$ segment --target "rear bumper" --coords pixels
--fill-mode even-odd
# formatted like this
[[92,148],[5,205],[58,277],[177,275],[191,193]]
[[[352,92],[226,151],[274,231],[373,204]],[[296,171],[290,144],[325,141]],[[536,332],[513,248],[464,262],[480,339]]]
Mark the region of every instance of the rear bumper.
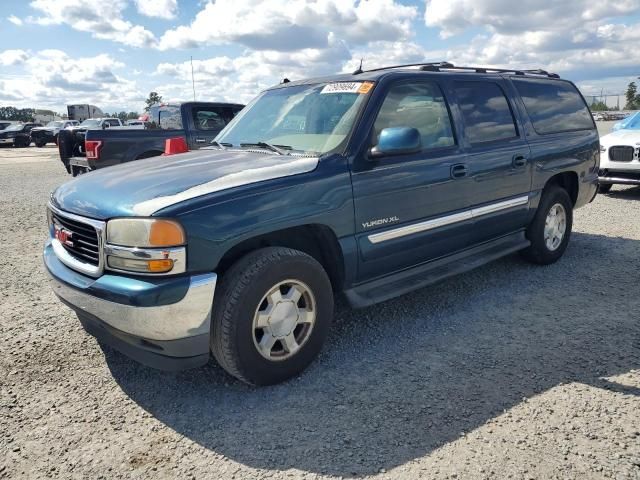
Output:
[[87,170],[90,170],[91,168],[88,161],[85,157],[71,157],[67,160],[69,161],[69,165],[78,167],[83,168]]
[[97,279],[81,275],[58,261],[49,242],[45,247],[44,262],[51,277],[51,284],[55,294],[67,305],[75,311],[85,329],[96,338],[135,360],[146,365],[163,370],[180,370],[205,364],[209,357],[209,339],[211,310],[217,277],[214,273],[167,279],[139,279],[117,275],[106,274]]

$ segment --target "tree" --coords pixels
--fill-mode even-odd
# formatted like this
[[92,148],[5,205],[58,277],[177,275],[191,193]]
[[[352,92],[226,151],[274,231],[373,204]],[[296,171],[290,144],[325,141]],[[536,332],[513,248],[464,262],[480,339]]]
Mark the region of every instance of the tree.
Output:
[[630,82],[627,89],[625,96],[626,96],[626,103],[625,110],[635,110],[640,108],[640,95],[638,95],[637,88],[635,82]]
[[34,120],[35,109],[26,109],[19,109],[12,106],[6,107],[0,107],[0,119],[16,121],[29,122],[35,121]]
[[139,118],[140,116],[140,114],[136,112],[128,112],[126,118],[128,120],[135,120]]
[[162,102],[162,96],[161,96],[156,92],[150,92],[149,96],[145,101],[146,106],[145,107],[145,112],[148,112],[153,105],[157,104]]
[[600,101],[595,101],[594,99],[594,101],[590,106],[591,111],[606,111],[611,110],[604,102]]

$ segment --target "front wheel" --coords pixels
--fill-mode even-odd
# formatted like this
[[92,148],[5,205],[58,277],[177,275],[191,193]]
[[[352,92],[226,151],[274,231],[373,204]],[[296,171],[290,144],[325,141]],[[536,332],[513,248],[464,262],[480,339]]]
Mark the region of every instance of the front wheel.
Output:
[[572,228],[573,204],[566,190],[556,185],[552,185],[544,190],[541,200],[533,220],[527,229],[526,236],[532,244],[522,252],[523,257],[534,263],[545,265],[556,262],[564,253],[568,244]]
[[269,385],[284,381],[303,371],[317,356],[327,336],[333,315],[333,294],[329,279],[323,268],[314,258],[300,251],[279,247],[267,247],[249,253],[230,268],[224,275],[215,296],[212,318],[211,350],[218,363],[230,374],[247,383],[254,385]]

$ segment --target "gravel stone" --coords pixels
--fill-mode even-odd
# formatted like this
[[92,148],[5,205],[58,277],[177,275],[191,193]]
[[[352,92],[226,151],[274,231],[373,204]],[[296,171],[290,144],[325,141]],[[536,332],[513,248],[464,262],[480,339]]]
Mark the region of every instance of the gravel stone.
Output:
[[274,387],[251,388],[231,378],[212,362],[201,369],[167,374],[141,366],[96,341],[84,332],[74,314],[55,298],[48,285],[41,258],[45,233],[45,205],[50,191],[69,178],[55,157],[55,148],[17,150],[0,148],[0,361],[0,479],[102,478],[331,479],[343,478],[444,479],[512,478],[517,479],[640,479],[640,273],[640,188],[617,187],[575,214],[574,235],[562,261],[547,267],[532,266],[514,255],[433,286],[363,310],[353,311],[339,303],[330,337],[318,360],[298,378]]

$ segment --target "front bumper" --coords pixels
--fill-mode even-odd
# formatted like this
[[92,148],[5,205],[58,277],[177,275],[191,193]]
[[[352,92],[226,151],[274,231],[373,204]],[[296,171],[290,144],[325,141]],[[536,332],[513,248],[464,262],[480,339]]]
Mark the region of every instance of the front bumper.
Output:
[[0,144],[13,144],[15,139],[13,138],[4,138],[0,139]]
[[607,169],[600,169],[598,180],[600,184],[613,184],[636,185],[640,185],[640,168],[638,169],[619,170]]
[[213,273],[174,278],[142,279],[125,276],[106,274],[96,279],[78,273],[63,264],[54,253],[49,241],[44,249],[44,263],[51,277],[51,282],[54,292],[62,301],[76,312],[85,329],[99,340],[141,363],[161,370],[180,370],[205,364],[209,358],[209,339],[212,305],[217,276]]

